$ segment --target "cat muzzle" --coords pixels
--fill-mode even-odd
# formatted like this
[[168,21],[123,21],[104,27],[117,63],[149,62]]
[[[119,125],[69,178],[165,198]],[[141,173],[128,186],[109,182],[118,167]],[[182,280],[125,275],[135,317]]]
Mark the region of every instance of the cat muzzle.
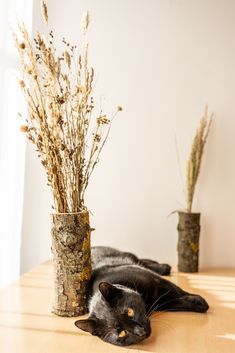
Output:
[[140,326],[136,326],[134,329],[134,334],[141,337],[147,337],[149,336],[151,332],[150,328],[146,328],[145,330],[145,328]]

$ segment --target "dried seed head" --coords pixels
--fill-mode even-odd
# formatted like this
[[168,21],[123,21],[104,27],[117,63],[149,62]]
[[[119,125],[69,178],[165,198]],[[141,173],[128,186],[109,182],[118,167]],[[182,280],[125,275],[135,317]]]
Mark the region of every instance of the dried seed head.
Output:
[[110,122],[110,120],[104,116],[102,117],[97,118],[97,123],[100,124],[109,124]]
[[41,3],[41,7],[42,15],[44,19],[46,25],[48,22],[48,13],[46,4],[44,0],[42,0]]
[[101,141],[101,139],[100,135],[96,134],[95,133],[94,140],[94,141],[99,142]]
[[26,46],[24,42],[23,42],[19,44],[19,48],[23,50],[24,50]]
[[29,130],[28,126],[24,125],[20,127],[21,132],[25,132],[24,133],[29,131]]
[[25,84],[24,80],[19,80],[19,83],[22,88],[26,87],[25,86]]
[[64,97],[61,96],[60,98],[59,95],[56,99],[57,103],[61,105],[65,103],[65,101]]
[[192,145],[190,154],[187,165],[186,191],[187,212],[191,213],[195,189],[198,178],[200,171],[201,165],[204,149],[207,139],[209,133],[213,115],[212,113],[210,117],[208,115],[208,109],[206,105],[204,114],[200,121],[199,127],[196,131]]
[[65,51],[64,55],[65,59],[65,61],[69,69],[71,68],[71,58],[69,53],[67,52],[69,51]]
[[84,15],[82,21],[82,28],[84,32],[86,31],[89,25],[90,21],[90,18],[88,10]]

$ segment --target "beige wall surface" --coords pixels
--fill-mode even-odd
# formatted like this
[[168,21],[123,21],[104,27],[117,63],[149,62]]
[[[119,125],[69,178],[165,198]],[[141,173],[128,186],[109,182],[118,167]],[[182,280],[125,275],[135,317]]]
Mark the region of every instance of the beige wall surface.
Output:
[[[153,258],[173,264],[177,264],[177,215],[167,216],[173,211],[185,207],[182,179],[179,170],[184,174],[187,157],[194,132],[206,104],[216,114],[206,148],[202,168],[195,195],[194,210],[202,213],[201,249],[200,266],[235,266],[234,250],[235,246],[235,157],[235,1],[231,0],[71,0],[64,1],[48,0],[49,24],[54,30],[58,38],[64,36],[74,43],[80,40],[80,19],[85,10],[90,10],[91,22],[89,31],[90,53],[90,63],[94,66],[96,74],[96,97],[98,105],[101,97],[103,106],[107,113],[112,113],[121,104],[124,110],[113,123],[111,134],[89,186],[86,198],[87,205],[92,213],[91,221],[96,230],[93,234],[92,243],[108,245],[134,252],[140,256]],[[24,215],[22,233],[22,272],[50,257],[49,215],[51,199],[46,186],[44,173],[32,147],[28,145],[26,159]],[[40,18],[39,2],[35,1],[34,26],[44,32],[45,28]],[[178,164],[176,149],[180,157],[181,169]]]

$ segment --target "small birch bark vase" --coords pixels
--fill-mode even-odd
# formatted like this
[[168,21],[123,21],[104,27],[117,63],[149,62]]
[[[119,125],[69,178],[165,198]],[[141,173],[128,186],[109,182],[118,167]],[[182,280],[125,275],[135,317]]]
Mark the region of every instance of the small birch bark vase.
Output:
[[177,248],[178,252],[178,270],[181,272],[198,272],[199,260],[199,248],[200,226],[200,213],[193,213],[179,212],[178,233],[178,244]]
[[87,306],[88,286],[91,275],[91,262],[90,239],[91,230],[89,222],[89,213],[86,211],[79,213],[59,213],[51,215],[51,227],[52,247],[53,259],[54,281],[54,295],[52,312],[60,316],[64,316],[68,317],[79,316],[87,313]]

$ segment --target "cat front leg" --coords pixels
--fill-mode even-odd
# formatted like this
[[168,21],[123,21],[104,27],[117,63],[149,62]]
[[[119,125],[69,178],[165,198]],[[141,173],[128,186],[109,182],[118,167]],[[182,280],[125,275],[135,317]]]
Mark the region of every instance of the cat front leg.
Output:
[[209,306],[205,299],[199,295],[188,293],[187,293],[183,291],[182,292],[180,296],[179,293],[174,293],[174,291],[173,291],[170,296],[165,295],[164,299],[162,294],[162,300],[160,300],[160,304],[156,309],[156,311],[189,311],[202,313],[206,312],[209,308]]
[[157,298],[156,303],[159,304],[155,306],[155,311],[187,311],[198,312],[202,313],[208,310],[209,306],[205,299],[200,296],[200,295],[189,293],[185,291],[176,285],[169,281],[161,277],[159,277],[156,282],[156,286],[157,290],[155,293],[157,294],[156,297]]
[[190,311],[202,313],[206,312],[209,308],[209,306],[205,299],[199,295],[193,294],[188,294],[180,298],[174,303],[172,302],[170,306],[169,304],[169,310],[173,309],[177,311],[177,310],[182,311]]

